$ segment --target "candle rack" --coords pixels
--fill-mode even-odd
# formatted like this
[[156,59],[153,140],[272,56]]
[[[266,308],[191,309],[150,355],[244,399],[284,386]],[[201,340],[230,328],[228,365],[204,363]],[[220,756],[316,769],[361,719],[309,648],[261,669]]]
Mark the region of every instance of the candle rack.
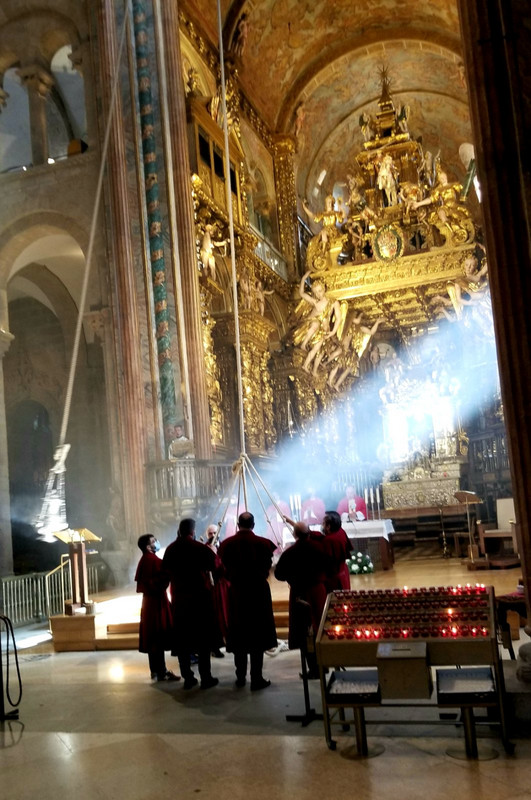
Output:
[[[476,744],[472,707],[477,706],[491,706],[497,709],[504,746],[509,753],[512,748],[506,737],[504,706],[504,682],[496,635],[493,588],[478,583],[465,585],[413,588],[408,587],[380,590],[336,591],[328,596],[316,641],[316,649],[321,678],[325,734],[328,747],[336,749],[331,734],[331,723],[338,709],[340,722],[345,727],[345,708],[353,707],[356,727],[357,748],[356,757],[374,754],[367,748],[363,707],[383,705],[387,701],[409,699],[417,701],[430,700],[432,693],[432,669],[439,667],[483,665],[492,674],[493,690],[488,699],[474,691],[472,681],[467,703],[460,694],[454,705],[461,708],[465,721],[466,757],[484,758],[497,756],[496,751],[480,751]],[[373,668],[377,689],[370,696],[360,693],[361,700],[356,700],[356,670],[360,668]],[[337,690],[337,670],[355,668],[349,671],[351,692],[343,698]],[[435,706],[448,708],[448,697],[442,702],[437,695]],[[332,677],[335,684],[333,691],[327,673],[333,669]],[[466,673],[478,677],[473,669]]]

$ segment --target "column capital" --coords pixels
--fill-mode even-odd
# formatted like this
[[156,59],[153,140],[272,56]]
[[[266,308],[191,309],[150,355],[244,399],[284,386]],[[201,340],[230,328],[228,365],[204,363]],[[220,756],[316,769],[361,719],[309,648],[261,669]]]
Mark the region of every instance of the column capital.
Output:
[[296,138],[291,134],[276,134],[273,139],[273,148],[275,155],[294,155],[296,151]]
[[24,66],[17,70],[17,74],[20,78],[22,83],[28,90],[37,94],[42,98],[46,98],[55,82],[53,76],[44,68],[40,65],[34,64]]
[[85,313],[83,317],[88,327],[100,340],[104,340],[105,333],[108,328],[111,321],[111,313],[109,307],[105,307],[100,309],[90,311]]
[[0,327],[0,358],[2,358],[7,352],[12,342],[15,338],[13,334],[7,331]]

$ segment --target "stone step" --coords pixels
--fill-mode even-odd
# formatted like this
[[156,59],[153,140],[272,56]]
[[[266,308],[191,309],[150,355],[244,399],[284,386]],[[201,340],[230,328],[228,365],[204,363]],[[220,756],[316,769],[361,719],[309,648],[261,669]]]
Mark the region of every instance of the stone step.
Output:
[[138,633],[113,633],[103,637],[99,637],[95,639],[95,650],[138,650],[139,644],[139,637]]

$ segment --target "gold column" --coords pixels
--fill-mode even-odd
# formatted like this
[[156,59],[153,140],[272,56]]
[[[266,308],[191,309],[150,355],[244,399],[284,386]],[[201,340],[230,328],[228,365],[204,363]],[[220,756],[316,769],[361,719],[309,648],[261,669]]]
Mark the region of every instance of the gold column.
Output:
[[191,172],[189,162],[186,112],[179,32],[178,2],[167,2],[163,0],[159,5],[162,24],[164,51],[164,65],[167,87],[167,108],[169,133],[172,150],[173,181],[180,267],[180,281],[186,343],[188,374],[185,378],[193,389],[190,409],[196,457],[200,459],[210,459],[211,452],[210,424],[206,372],[203,354],[203,335],[201,325],[201,310],[193,208],[191,188]]
[[288,279],[293,281],[297,276],[297,203],[294,166],[295,140],[292,136],[285,135],[276,137],[273,148],[276,191],[277,195],[280,238],[282,252],[287,261],[288,271]]
[[[145,432],[146,428],[141,355],[139,346],[140,336],[137,302],[137,290],[133,266],[135,262],[131,238],[131,221],[129,211],[126,158],[121,104],[118,92],[108,151],[108,197],[112,222],[110,232],[112,256],[110,265],[115,354],[118,389],[118,423],[120,434],[120,453],[126,529],[131,542],[145,529],[145,478],[144,465],[146,458]],[[114,4],[112,0],[102,0],[98,21],[101,89],[105,120],[109,113],[111,92],[116,66],[117,49],[116,32],[114,25]]]
[[46,104],[49,92],[54,83],[54,79],[48,72],[38,65],[30,65],[19,69],[17,73],[28,92],[31,141],[32,159],[33,165],[37,165],[47,163],[48,155],[48,142],[46,112]]
[[0,576],[13,575],[13,556],[11,531],[10,508],[9,475],[7,453],[7,434],[3,371],[3,358],[14,338],[12,334],[2,328],[2,316],[0,313],[0,452],[2,456],[0,462]]
[[529,223],[531,212],[531,177],[525,166],[528,162],[528,132],[531,115],[531,90],[521,76],[529,73],[531,66],[531,34],[528,23],[528,4],[513,0],[502,3],[486,3],[481,0],[458,0],[463,40],[463,51],[467,75],[479,180],[482,188],[482,204],[500,375],[508,438],[519,544],[528,615],[528,631],[531,631],[531,495],[528,490],[531,471],[531,381],[531,245]]

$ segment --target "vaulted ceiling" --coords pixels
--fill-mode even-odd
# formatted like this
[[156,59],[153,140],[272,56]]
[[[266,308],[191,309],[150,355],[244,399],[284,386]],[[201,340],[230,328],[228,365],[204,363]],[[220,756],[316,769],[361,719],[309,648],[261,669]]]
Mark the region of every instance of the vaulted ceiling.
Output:
[[[362,148],[363,141],[358,119],[363,112],[375,113],[380,92],[379,68],[386,64],[391,81],[391,92],[396,106],[410,106],[409,129],[414,138],[421,137],[424,148],[441,153],[441,159],[451,177],[461,179],[465,172],[458,155],[460,144],[471,141],[467,91],[461,60],[461,44],[456,0],[439,0],[435,4],[422,0],[310,0],[220,0],[226,46],[230,42],[242,13],[248,15],[248,34],[244,50],[237,62],[240,81],[245,92],[266,123],[276,132],[296,132],[296,110],[303,104],[297,139],[297,192],[311,198],[319,176],[326,169],[323,190],[328,191],[350,171],[354,155]],[[214,0],[182,0],[181,6],[201,27],[213,44],[217,45],[217,9]]]

